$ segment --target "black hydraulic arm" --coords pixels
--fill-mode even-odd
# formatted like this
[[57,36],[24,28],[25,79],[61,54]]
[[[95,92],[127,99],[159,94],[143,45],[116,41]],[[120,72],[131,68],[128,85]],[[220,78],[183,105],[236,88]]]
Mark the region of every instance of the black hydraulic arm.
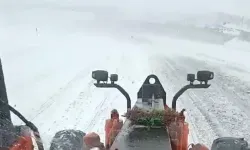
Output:
[[31,130],[35,131],[33,132],[38,132],[38,130],[36,126],[31,122],[26,119],[23,115],[11,106],[10,105],[5,103],[2,101],[0,101],[0,105],[2,105],[6,107],[20,119],[29,127],[31,128]]
[[185,86],[178,91],[173,98],[172,103],[172,109],[176,110],[176,104],[177,100],[186,90],[191,89],[203,88],[207,88],[210,87],[210,84],[194,84],[196,85],[192,84],[189,84]]
[[[11,106],[9,105],[8,100],[6,87],[5,83],[4,76],[1,59],[0,60],[0,120],[4,122],[0,122],[0,129],[6,131],[12,132],[13,128],[10,126],[13,126],[11,119],[10,111],[11,112],[13,113],[18,117],[32,130],[39,134],[35,134],[36,139],[40,139],[40,137],[38,129],[33,123],[29,121],[19,112]],[[11,134],[8,134],[0,133],[0,140],[1,146],[9,146],[13,141]],[[39,149],[39,150],[43,150],[44,149],[42,144],[41,142],[37,142]],[[9,123],[11,123],[6,126],[3,124],[7,122]]]
[[8,104],[8,100],[6,88],[5,83],[3,71],[1,59],[0,60],[0,119],[5,120],[11,122],[11,118],[10,111],[12,112],[18,117],[28,126],[34,131],[38,131],[38,130],[34,124],[29,121],[20,113],[11,106]]
[[131,108],[131,100],[129,95],[122,87],[117,84],[113,83],[107,84],[109,83],[94,83],[95,86],[99,88],[115,88],[119,90],[125,97],[127,100],[127,110],[130,110]]

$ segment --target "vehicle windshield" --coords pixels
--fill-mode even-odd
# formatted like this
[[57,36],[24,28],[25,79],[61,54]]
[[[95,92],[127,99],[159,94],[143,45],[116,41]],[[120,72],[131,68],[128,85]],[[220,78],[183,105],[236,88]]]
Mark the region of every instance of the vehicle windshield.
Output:
[[[27,120],[32,122],[38,129],[45,148],[49,149],[51,141],[56,133],[61,130],[72,129],[80,130],[86,133],[95,132],[100,136],[101,142],[105,143],[105,121],[111,117],[111,110],[116,109],[119,114],[119,118],[125,122],[126,118],[121,116],[127,112],[127,100],[117,89],[103,89],[95,86],[96,81],[91,78],[93,70],[106,70],[109,74],[118,74],[118,83],[130,95],[132,109],[137,101],[137,93],[148,75],[157,75],[166,93],[166,105],[171,109],[173,98],[176,92],[189,83],[187,79],[187,74],[195,74],[201,70],[208,70],[214,73],[214,79],[209,81],[210,87],[206,89],[190,89],[179,97],[176,108],[179,113],[184,108],[185,120],[188,124],[189,130],[189,143],[201,143],[211,148],[213,141],[220,137],[232,137],[243,138],[250,143],[250,80],[249,76],[250,62],[250,12],[248,8],[250,2],[230,0],[225,1],[205,0],[191,0],[187,1],[175,0],[143,0],[131,1],[109,0],[104,1],[90,0],[60,0],[24,0],[20,1],[8,0],[0,2],[0,54],[7,93],[7,97],[0,94],[2,100],[8,99],[8,103],[22,114]],[[25,124],[12,113],[11,120],[14,125]]]

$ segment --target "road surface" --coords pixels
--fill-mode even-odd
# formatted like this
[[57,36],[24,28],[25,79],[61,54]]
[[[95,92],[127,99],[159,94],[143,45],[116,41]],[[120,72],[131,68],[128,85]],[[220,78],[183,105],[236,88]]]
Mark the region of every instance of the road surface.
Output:
[[[96,89],[91,78],[91,71],[98,69],[103,69],[119,75],[119,83],[127,90],[131,97],[132,103],[136,101],[136,94],[145,78],[152,73],[158,76],[167,92],[168,104],[170,104],[172,97],[179,88],[186,84],[186,74],[206,69],[215,72],[215,79],[211,82],[212,86],[205,90],[191,90],[182,96],[177,103],[179,109],[186,108],[191,131],[190,136],[190,142],[201,142],[209,146],[216,137],[229,136],[245,137],[249,141],[250,118],[249,103],[250,94],[249,63],[248,57],[250,53],[246,47],[250,45],[234,39],[230,39],[222,34],[216,34],[200,29],[192,28],[192,33],[186,32],[182,34],[176,34],[175,24],[168,24],[171,29],[166,30],[160,19],[152,23],[147,22],[146,18],[140,19],[131,17],[136,9],[124,13],[115,12],[114,6],[110,7],[102,7],[94,5],[82,6],[71,5],[65,1],[60,4],[50,1],[42,1],[38,3],[24,3],[18,4],[12,2],[1,4],[0,29],[0,50],[7,87],[10,104],[21,112],[38,126],[47,148],[52,137],[57,130],[68,128],[80,129],[86,132],[96,131],[104,139],[104,123],[112,108],[117,108],[120,113],[125,112],[125,99],[118,91],[109,89]],[[13,121],[17,124],[19,120],[13,116]],[[193,32],[196,36],[189,37]],[[115,14],[110,18],[111,13]]]

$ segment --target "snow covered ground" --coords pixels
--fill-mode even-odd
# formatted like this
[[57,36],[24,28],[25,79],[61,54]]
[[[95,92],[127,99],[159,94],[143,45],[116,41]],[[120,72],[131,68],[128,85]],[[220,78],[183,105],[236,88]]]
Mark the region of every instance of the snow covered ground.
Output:
[[[244,9],[248,2],[242,0],[242,6],[235,5],[235,1],[223,2],[200,1],[190,0],[191,5],[183,5],[188,2],[174,1],[164,2],[160,0],[143,2],[125,1],[84,1],[75,0],[70,2],[65,0],[59,2],[54,0],[34,1],[25,0],[21,1],[7,0],[9,1],[0,1],[0,50],[7,87],[10,104],[21,112],[38,126],[47,148],[54,133],[61,129],[69,128],[80,129],[86,132],[96,131],[103,138],[104,133],[103,124],[112,108],[117,108],[122,114],[125,110],[125,99],[117,90],[98,89],[94,87],[90,72],[96,69],[105,69],[112,73],[119,74],[119,82],[129,93],[134,103],[136,99],[136,93],[147,75],[154,73],[159,77],[167,92],[167,97],[170,101],[176,91],[185,84],[186,74],[195,72],[202,69],[208,69],[215,72],[215,77],[210,88],[206,90],[190,91],[182,97],[178,104],[179,108],[186,107],[191,129],[190,139],[195,142],[200,142],[210,145],[214,138],[221,136],[234,136],[245,137],[250,141],[250,136],[248,132],[250,128],[250,113],[249,109],[250,87],[249,69],[250,43],[245,42],[235,39],[225,42],[223,35],[205,32],[186,27],[185,38],[180,37],[184,34],[172,34],[180,29],[163,31],[164,22],[170,22],[182,19],[182,14],[218,11],[225,11],[239,15],[247,15],[248,9]],[[18,119],[13,116],[14,123],[21,123]],[[209,43],[197,42],[198,38]],[[186,40],[189,35],[191,40]]]

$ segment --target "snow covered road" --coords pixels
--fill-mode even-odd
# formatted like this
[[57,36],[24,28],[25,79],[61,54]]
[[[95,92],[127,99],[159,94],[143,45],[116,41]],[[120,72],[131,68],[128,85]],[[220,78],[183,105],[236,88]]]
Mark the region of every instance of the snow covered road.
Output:
[[226,72],[221,68],[212,63],[195,59],[189,57],[177,56],[169,58],[170,57],[159,55],[154,57],[158,60],[152,63],[160,69],[155,71],[160,77],[164,81],[164,85],[169,93],[168,97],[171,99],[175,91],[185,84],[186,80],[186,74],[189,73],[196,72],[203,69],[210,70],[215,72],[215,79],[211,82],[212,86],[208,89],[202,90],[190,90],[179,99],[179,108],[186,108],[189,121],[194,132],[191,132],[190,138],[193,138],[193,141],[205,143],[209,146],[216,137],[229,136],[244,137],[249,140],[250,136],[248,132],[249,128],[249,102],[248,100],[250,96],[249,91],[249,82],[247,83],[243,81],[238,77],[231,75],[230,72]]
[[[117,108],[121,113],[125,111],[125,99],[118,91],[109,89],[98,89],[93,86],[93,81],[91,78],[91,71],[97,69],[106,69],[112,73],[119,73],[119,82],[128,92],[131,96],[133,103],[136,98],[136,93],[146,76],[151,73],[158,75],[163,85],[167,92],[168,104],[170,104],[172,97],[178,89],[186,83],[186,73],[194,73],[199,70],[207,69],[215,72],[215,79],[211,81],[212,85],[209,89],[201,90],[191,90],[182,96],[177,104],[179,108],[186,108],[189,121],[191,125],[191,131],[190,138],[195,142],[200,142],[210,145],[214,138],[221,136],[243,136],[249,140],[250,136],[248,133],[250,121],[249,120],[249,96],[250,85],[246,78],[249,73],[245,70],[229,65],[218,64],[218,62],[210,60],[201,60],[194,57],[180,54],[178,44],[171,46],[171,50],[161,51],[153,40],[150,45],[140,45],[127,41],[121,42],[111,38],[99,37],[91,37],[103,41],[103,45],[89,45],[88,49],[92,52],[73,49],[67,50],[65,48],[63,52],[57,51],[37,52],[36,55],[29,53],[22,55],[2,55],[5,72],[6,81],[10,103],[14,106],[35,123],[39,128],[47,146],[53,135],[57,130],[68,128],[80,129],[86,132],[94,131],[100,134],[103,139],[104,131],[103,125],[104,121],[109,115],[111,108]],[[44,57],[38,57],[34,60],[37,53],[43,54]],[[107,48],[105,52],[100,51],[104,46]],[[102,53],[98,56],[94,53]],[[88,58],[84,57],[87,53]],[[16,119],[13,120],[18,123]]]
[[[85,5],[76,0],[70,4],[64,0],[60,5],[55,1],[42,1],[38,2],[26,0],[21,3],[17,4],[10,0],[8,4],[0,1],[0,53],[4,70],[10,104],[17,109],[38,126],[47,148],[54,133],[62,129],[69,128],[80,129],[86,132],[94,131],[100,134],[103,141],[104,135],[104,123],[112,108],[117,108],[121,114],[126,110],[125,106],[126,102],[124,98],[118,91],[110,89],[99,89],[93,86],[93,81],[91,77],[91,71],[98,69],[103,69],[119,75],[119,84],[127,90],[131,97],[133,103],[136,99],[136,93],[147,75],[154,73],[159,77],[167,93],[168,105],[176,91],[186,84],[186,73],[195,73],[199,70],[207,69],[215,73],[215,79],[211,81],[212,86],[208,89],[202,90],[191,90],[184,94],[177,103],[178,108],[186,108],[191,130],[190,137],[191,141],[204,143],[208,145],[217,137],[224,136],[231,136],[244,137],[250,141],[250,113],[249,109],[250,87],[249,68],[250,70],[249,51],[250,44],[235,39],[225,43],[224,34],[216,34],[194,28],[184,34],[186,38],[180,37],[175,39],[169,38],[170,34],[176,36],[182,35],[175,25],[167,24],[171,29],[166,30],[163,17],[159,17],[165,12],[158,11],[148,14],[151,10],[146,11],[139,5],[135,5],[130,11],[129,3],[122,9],[115,5],[105,6],[91,4]],[[186,40],[191,32],[196,34],[192,39]],[[14,123],[21,123],[18,119],[13,116]],[[159,7],[153,6],[154,12]],[[147,22],[148,16],[152,22]],[[185,27],[181,31],[188,29],[190,27]],[[199,42],[194,41],[199,38]],[[214,45],[210,43],[216,41]]]
[[[80,129],[86,132],[97,131],[103,138],[104,130],[102,124],[109,115],[110,111],[118,105],[119,111],[124,112],[127,107],[123,107],[126,103],[125,99],[118,91],[114,90],[97,89],[93,84],[91,77],[91,71],[98,69],[106,69],[112,73],[119,73],[119,77],[120,83],[126,87],[133,98],[134,102],[136,99],[136,93],[139,88],[141,83],[149,72],[146,66],[148,56],[140,51],[140,47],[124,42],[119,42],[112,38],[102,37],[93,37],[98,44],[92,44],[88,46],[87,42],[94,41],[90,37],[84,40],[86,50],[76,49],[67,49],[63,46],[55,50],[51,49],[48,50],[44,49],[35,53],[21,53],[24,55],[12,55],[2,54],[2,60],[4,69],[10,104],[20,111],[38,126],[45,141],[45,144],[48,145],[55,132],[61,129],[69,128]],[[80,35],[76,38],[72,38],[67,42],[71,43],[75,40],[80,40]],[[129,53],[125,51],[135,49],[139,52]],[[14,123],[20,123],[14,117]],[[140,57],[136,59],[135,55]]]

